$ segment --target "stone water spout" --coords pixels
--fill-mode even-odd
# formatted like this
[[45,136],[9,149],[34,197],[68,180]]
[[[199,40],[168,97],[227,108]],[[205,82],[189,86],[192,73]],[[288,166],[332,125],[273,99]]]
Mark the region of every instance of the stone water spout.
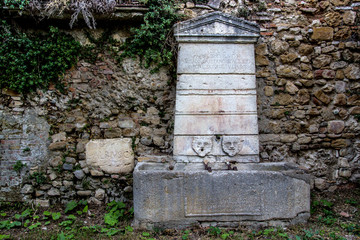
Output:
[[178,228],[206,224],[233,226],[237,224],[255,224],[259,222],[270,225],[291,224],[306,221],[310,214],[310,183],[309,176],[305,174],[296,166],[285,163],[259,163],[259,140],[256,95],[256,86],[254,45],[259,37],[259,28],[256,24],[219,12],[215,12],[175,25],[175,36],[179,44],[177,73],[178,77],[176,95],[173,160],[176,164],[156,163],[139,163],[134,170],[134,226],[139,227],[171,227]]

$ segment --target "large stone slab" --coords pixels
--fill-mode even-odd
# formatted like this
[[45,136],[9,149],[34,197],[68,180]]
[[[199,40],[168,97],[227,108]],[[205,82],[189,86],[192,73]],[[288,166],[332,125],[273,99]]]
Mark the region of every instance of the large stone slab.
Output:
[[181,50],[179,51],[178,58],[178,65],[177,70],[178,74],[191,73],[200,73],[205,74],[210,73],[225,74],[229,73],[248,74],[255,74],[255,65],[254,44],[222,44],[200,43],[184,43],[179,46]]
[[174,135],[213,135],[217,134],[238,135],[244,134],[249,135],[258,134],[257,115],[176,115],[175,118]]
[[168,165],[162,164],[139,163],[134,172],[134,204],[135,226],[142,227],[187,227],[194,224],[200,224],[204,222],[237,222],[242,221],[255,222],[260,221],[270,224],[281,221],[285,224],[296,222],[304,222],[310,215],[310,178],[295,166],[284,163],[244,164],[237,164],[239,171],[219,170],[215,169],[210,173],[204,169],[203,164],[177,164],[172,171],[168,170]]
[[117,174],[122,173],[126,174],[132,172],[134,165],[134,154],[131,146],[132,140],[129,138],[125,138],[121,139],[104,139],[92,140],[86,144],[86,162],[89,166],[98,167],[104,171],[104,172],[112,174],[117,173]]
[[209,75],[203,74],[201,75],[183,74],[178,76],[177,91],[182,90],[234,90],[233,94],[242,90],[256,89],[256,82],[255,75]]
[[257,112],[256,95],[221,95],[217,96],[207,95],[178,95],[176,99],[176,114],[256,114]]

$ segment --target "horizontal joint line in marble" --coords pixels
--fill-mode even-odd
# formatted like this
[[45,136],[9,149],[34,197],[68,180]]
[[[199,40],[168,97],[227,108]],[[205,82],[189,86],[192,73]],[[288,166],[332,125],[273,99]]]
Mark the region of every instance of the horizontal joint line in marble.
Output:
[[256,134],[175,134],[173,135],[180,136],[214,136],[218,135],[223,136],[242,136],[246,137],[253,136],[259,136]]
[[205,113],[197,112],[177,112],[176,110],[176,115],[193,115],[191,116],[198,115],[257,115],[257,112],[245,112],[247,113],[241,112],[209,112]]
[[208,96],[217,95],[227,95],[225,96],[232,95],[252,95],[256,96],[256,93],[218,93],[214,92],[212,93],[178,93],[178,95],[210,95]]
[[[235,156],[239,156],[244,157],[249,157],[258,156],[257,152],[255,155],[255,153],[253,154],[239,154]],[[209,157],[210,156],[215,156],[223,158],[230,157],[226,155],[221,155],[209,153],[208,155],[205,155]],[[191,156],[184,154],[180,154],[176,156],[183,156],[196,157],[196,155]]]
[[256,73],[234,73],[228,72],[230,73],[180,73],[176,74],[179,76],[186,75],[205,75],[203,76],[210,75],[220,76],[223,75],[256,75]]

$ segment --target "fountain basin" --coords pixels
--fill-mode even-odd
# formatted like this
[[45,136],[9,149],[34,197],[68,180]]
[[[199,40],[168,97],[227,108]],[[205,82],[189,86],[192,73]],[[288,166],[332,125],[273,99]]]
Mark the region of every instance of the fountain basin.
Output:
[[134,225],[139,228],[184,228],[194,225],[216,225],[220,226],[253,225],[257,223],[263,225],[279,225],[294,224],[306,221],[310,215],[310,176],[306,174],[295,165],[284,163],[258,163],[236,164],[238,171],[226,170],[226,165],[222,163],[214,164],[212,172],[205,171],[203,163],[178,163],[173,166],[173,170],[169,170],[169,164],[163,163],[143,163],[138,164],[134,171]]

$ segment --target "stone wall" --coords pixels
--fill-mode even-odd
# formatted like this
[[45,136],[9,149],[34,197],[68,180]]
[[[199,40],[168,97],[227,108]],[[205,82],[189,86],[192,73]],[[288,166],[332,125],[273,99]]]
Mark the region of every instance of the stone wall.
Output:
[[294,162],[306,169],[315,177],[315,189],[326,190],[331,185],[330,190],[334,190],[336,184],[359,180],[360,149],[359,140],[359,113],[360,46],[360,31],[358,27],[360,16],[359,8],[360,2],[341,1],[333,0],[331,1],[281,1],[271,4],[265,13],[260,13],[252,18],[261,23],[263,37],[259,40],[256,50],[258,93],[258,103],[259,125],[261,148],[261,160],[266,161],[283,161]]
[[[141,66],[139,59],[125,59],[120,65],[107,53],[101,53],[98,61],[92,64],[82,60],[72,69],[65,74],[64,81],[67,86],[67,94],[62,94],[53,87],[48,91],[39,90],[25,97],[10,91],[2,91],[0,109],[1,166],[1,194],[2,200],[36,199],[41,205],[49,205],[49,200],[66,202],[70,199],[85,198],[94,203],[113,200],[128,201],[132,196],[132,172],[134,165],[134,154],[136,162],[149,159],[148,155],[155,159],[171,155],[175,85],[166,69],[162,69],[157,73],[150,73],[151,68],[147,69]],[[99,152],[99,139],[115,139],[114,147]],[[97,162],[86,158],[86,150],[89,156],[95,152],[114,155]],[[75,30],[70,33],[84,43],[88,42],[83,32]],[[113,37],[122,40],[130,33],[116,30]],[[18,174],[13,168],[18,159],[25,165]],[[10,198],[8,193],[13,186],[13,193],[21,192],[23,197],[18,194]],[[102,29],[92,32],[94,36],[101,36]],[[116,168],[108,162],[117,161]],[[116,155],[117,159],[112,158]]]
[[[126,161],[166,161],[172,156],[175,85],[166,69],[154,74],[142,67],[138,59],[127,59],[121,64],[116,63],[108,52],[100,53],[102,60],[92,63],[81,61],[65,75],[68,91],[65,95],[52,88],[48,91],[38,91],[25,97],[12,92],[2,91],[0,104],[1,200],[35,199],[45,206],[51,201],[67,201],[78,198],[85,198],[96,204],[113,200],[127,201],[131,199],[132,187],[131,167],[123,170],[110,171],[98,164],[88,164],[85,151],[93,145],[87,145],[91,140],[104,139],[123,139],[124,151],[110,152],[121,162],[127,153]],[[206,5],[196,5],[190,2],[182,4],[180,12],[192,18],[218,9],[237,16],[244,16],[260,25],[262,35],[256,46],[256,57],[258,93],[258,112],[260,136],[260,162],[296,162],[313,175],[315,189],[332,191],[340,184],[359,181],[360,177],[359,165],[360,157],[359,125],[360,115],[359,83],[360,75],[360,32],[358,28],[360,2],[347,0],[315,1],[270,1],[266,3],[247,1],[243,3],[234,0],[213,1]],[[128,29],[116,30],[113,36],[122,42],[129,34]],[[72,30],[72,34],[83,43],[89,42],[81,30]],[[28,165],[18,172],[12,169],[18,159]],[[100,29],[92,34],[99,35]]]

